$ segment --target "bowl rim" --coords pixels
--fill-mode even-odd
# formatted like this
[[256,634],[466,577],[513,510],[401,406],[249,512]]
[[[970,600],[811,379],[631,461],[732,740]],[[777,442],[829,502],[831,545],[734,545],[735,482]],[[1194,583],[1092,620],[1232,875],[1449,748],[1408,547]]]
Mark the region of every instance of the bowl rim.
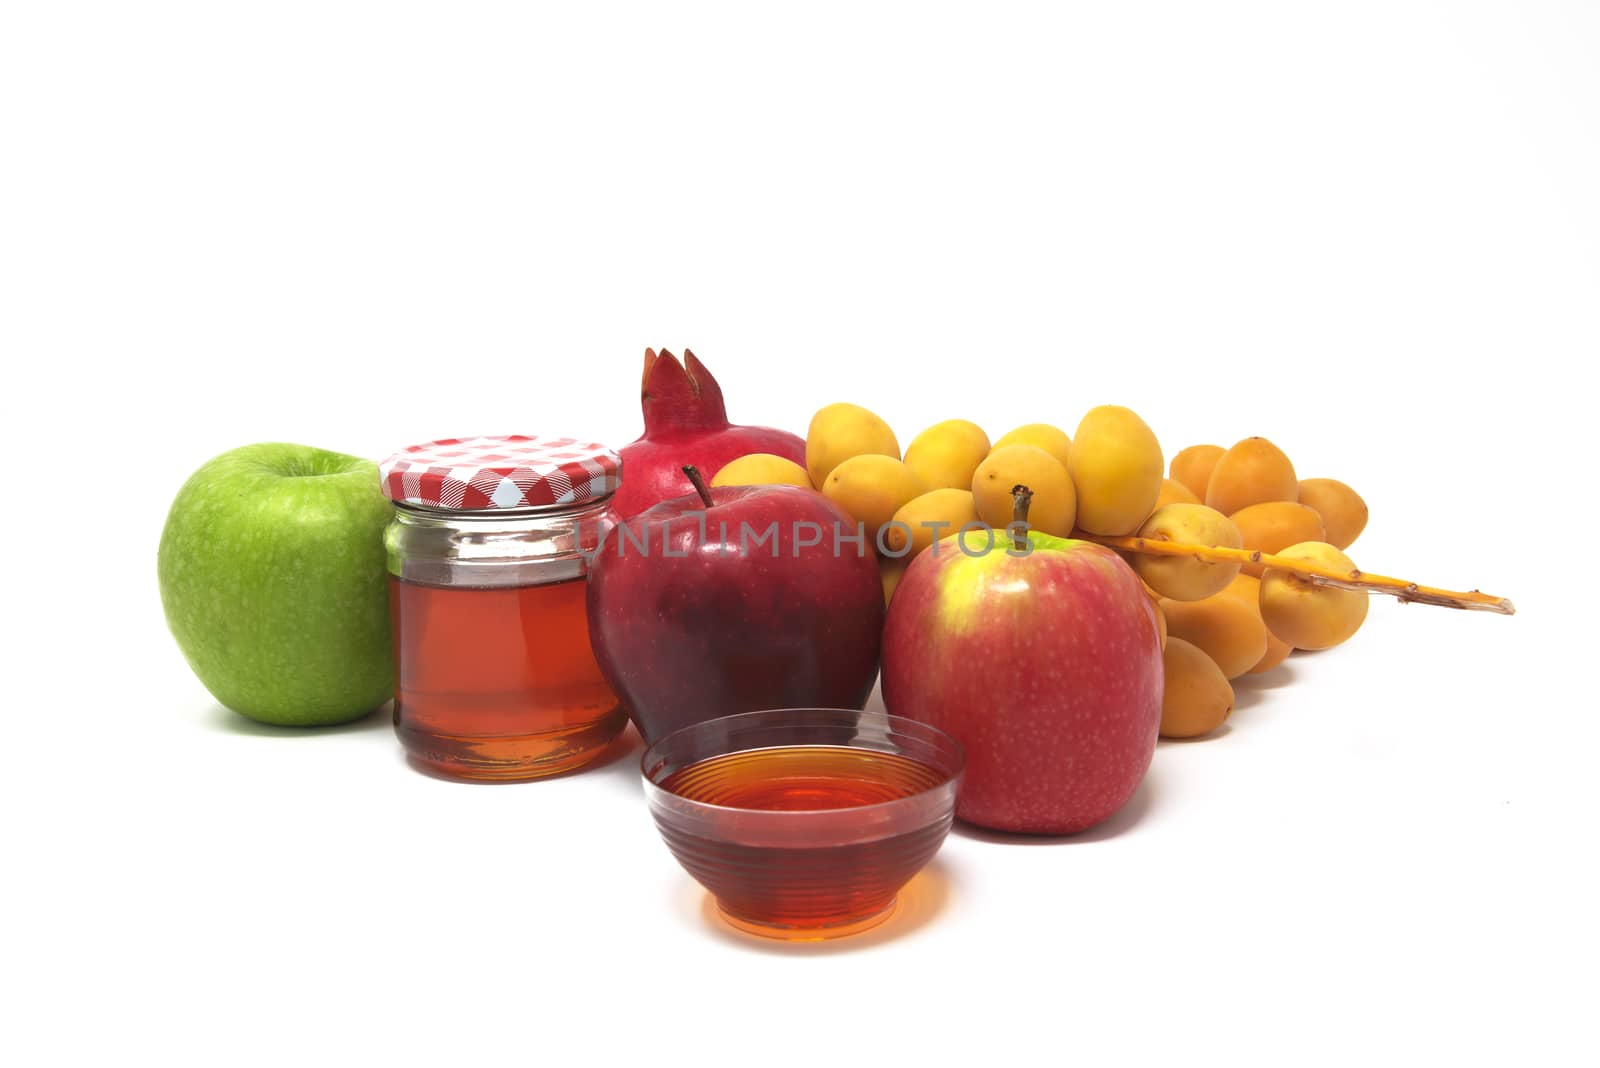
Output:
[[[967,760],[964,747],[953,735],[929,724],[911,718],[873,710],[840,708],[806,707],[765,709],[712,718],[678,728],[646,747],[639,760],[640,774],[648,799],[654,796],[670,799],[671,805],[693,811],[743,814],[771,819],[839,818],[842,813],[880,813],[898,806],[907,807],[925,801],[930,794],[948,788],[952,791],[951,809],[965,773]],[[953,753],[954,770],[938,782],[901,797],[865,805],[818,809],[758,809],[716,804],[685,797],[662,787],[652,779],[648,771],[652,755],[679,736],[703,728],[709,724],[776,716],[785,713],[798,717],[807,713],[831,713],[862,717],[897,729],[911,728],[910,733],[927,732],[932,743],[948,745]],[[748,749],[731,749],[726,753],[755,751],[764,748],[787,748],[783,746],[756,746]],[[837,747],[883,752],[849,745]],[[804,721],[797,718],[794,725],[804,725]]]

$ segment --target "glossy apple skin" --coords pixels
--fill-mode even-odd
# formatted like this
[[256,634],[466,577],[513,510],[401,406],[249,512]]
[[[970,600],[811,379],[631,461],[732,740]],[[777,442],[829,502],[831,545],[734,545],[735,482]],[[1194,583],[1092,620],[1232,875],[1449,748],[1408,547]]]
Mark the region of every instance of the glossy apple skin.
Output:
[[926,722],[953,735],[966,749],[967,770],[956,813],[963,821],[1000,831],[1062,835],[1084,830],[1110,817],[1131,797],[1151,763],[1159,728],[1164,676],[1156,617],[1137,575],[1115,553],[1098,545],[1033,533],[1031,554],[1012,557],[1001,545],[979,558],[961,554],[951,538],[918,556],[900,582],[888,613],[883,650],[883,697],[888,712]]
[[[692,495],[661,502],[613,530],[588,570],[588,612],[591,643],[599,665],[647,744],[682,726],[725,715],[784,707],[862,708],[876,680],[884,616],[881,582],[870,544],[861,552],[848,542],[834,555],[833,526],[852,534],[857,526],[842,510],[814,491],[784,486],[712,487],[714,508]],[[741,524],[759,533],[776,523],[776,540],[740,553]],[[817,523],[824,531],[820,545],[797,546],[796,523]]]

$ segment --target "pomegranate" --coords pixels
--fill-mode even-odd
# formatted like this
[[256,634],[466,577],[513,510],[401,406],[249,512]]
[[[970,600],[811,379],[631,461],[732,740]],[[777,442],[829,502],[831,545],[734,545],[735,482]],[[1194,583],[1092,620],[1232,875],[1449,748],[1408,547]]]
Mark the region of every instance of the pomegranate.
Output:
[[614,502],[620,517],[628,518],[663,500],[696,492],[682,470],[685,465],[696,466],[708,480],[730,460],[752,453],[772,453],[805,466],[805,441],[791,433],[767,427],[733,425],[728,422],[723,396],[717,381],[687,348],[682,363],[669,351],[645,350],[641,403],[645,433],[621,450],[623,480]]

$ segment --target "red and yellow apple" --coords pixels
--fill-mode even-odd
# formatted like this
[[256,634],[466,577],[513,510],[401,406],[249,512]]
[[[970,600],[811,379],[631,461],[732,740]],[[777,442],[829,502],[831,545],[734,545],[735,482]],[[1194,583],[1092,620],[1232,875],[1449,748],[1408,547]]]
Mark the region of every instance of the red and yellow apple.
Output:
[[1132,796],[1151,762],[1160,725],[1164,669],[1157,618],[1139,577],[1117,554],[1099,545],[1030,531],[1025,553],[1005,534],[967,536],[965,551],[956,538],[948,538],[919,555],[906,570],[890,605],[884,634],[882,688],[887,711],[930,724],[953,735],[965,748],[968,763],[956,814],[968,823],[1003,831],[1054,835],[1082,831],[1112,816]]

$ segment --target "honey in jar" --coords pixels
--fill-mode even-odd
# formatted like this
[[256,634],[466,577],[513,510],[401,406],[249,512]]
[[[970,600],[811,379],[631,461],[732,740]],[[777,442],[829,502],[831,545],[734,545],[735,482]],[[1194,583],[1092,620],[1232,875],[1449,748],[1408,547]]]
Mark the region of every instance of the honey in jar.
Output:
[[614,521],[609,503],[620,481],[620,460],[603,446],[568,439],[513,436],[442,440],[404,450],[381,464],[384,490],[396,506],[386,537],[396,678],[394,719],[397,732],[411,759],[429,770],[459,778],[512,780],[542,777],[577,768],[601,756],[627,723],[619,702],[603,678],[589,645],[584,585],[586,561]]

